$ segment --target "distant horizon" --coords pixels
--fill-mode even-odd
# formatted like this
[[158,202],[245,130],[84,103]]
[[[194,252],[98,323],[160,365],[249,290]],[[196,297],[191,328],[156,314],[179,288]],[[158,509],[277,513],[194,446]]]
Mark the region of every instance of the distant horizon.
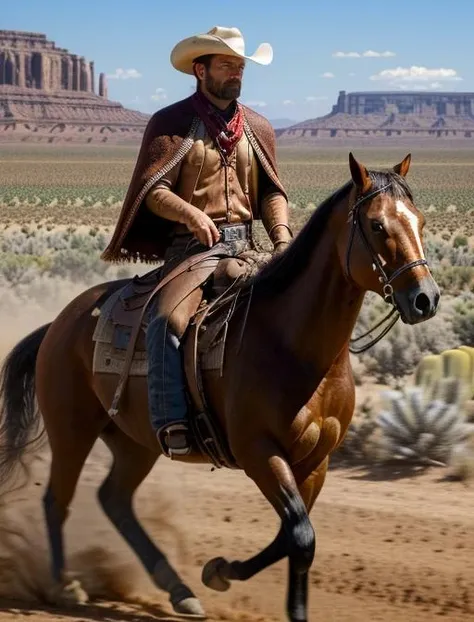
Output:
[[[292,125],[297,124],[330,115],[334,105],[337,103],[338,92],[336,99],[331,106],[330,110],[322,114],[316,116],[298,119],[285,116],[268,117],[268,119],[273,125],[275,129],[280,129],[288,127]],[[345,92],[346,96],[353,95],[387,95],[410,96],[425,96],[430,94],[428,91],[416,91],[412,90],[402,91],[391,90],[381,91],[372,90],[356,91],[347,91],[343,89],[341,92]],[[454,91],[432,91],[431,94],[436,96],[448,96],[452,95],[461,96],[468,96],[474,98],[474,91],[470,92],[462,92],[452,90]],[[167,103],[170,105],[175,102],[171,101]],[[152,113],[146,113],[151,115]]]

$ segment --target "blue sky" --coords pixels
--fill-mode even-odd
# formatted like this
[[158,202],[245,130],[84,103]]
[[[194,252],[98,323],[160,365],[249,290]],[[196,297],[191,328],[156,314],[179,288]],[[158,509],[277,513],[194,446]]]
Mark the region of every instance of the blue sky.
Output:
[[150,113],[191,93],[194,88],[194,79],[173,69],[169,61],[170,50],[181,39],[219,25],[238,27],[244,35],[247,53],[252,53],[261,41],[270,42],[274,50],[274,61],[267,67],[248,62],[245,73],[241,100],[271,119],[283,117],[299,120],[320,116],[330,111],[340,90],[441,90],[474,91],[473,56],[474,3],[467,0],[455,0],[446,4],[440,0],[366,0],[359,2],[352,0],[298,0],[282,2],[278,11],[276,0],[205,1],[113,0],[16,0],[2,5],[0,28],[42,32],[58,46],[95,61],[96,75],[101,71],[109,75],[109,98],[121,102],[124,106]]

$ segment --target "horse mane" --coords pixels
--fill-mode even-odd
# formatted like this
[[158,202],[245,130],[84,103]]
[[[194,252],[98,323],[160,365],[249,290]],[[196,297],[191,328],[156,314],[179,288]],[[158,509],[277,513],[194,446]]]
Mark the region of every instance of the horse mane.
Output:
[[[252,288],[255,295],[263,295],[279,293],[285,289],[293,280],[295,275],[307,265],[308,259],[326,228],[327,223],[335,205],[346,198],[354,186],[351,179],[322,202],[316,209],[286,250],[272,258],[255,276],[251,277],[243,287],[243,289]],[[385,192],[396,199],[408,198],[413,201],[412,193],[405,179],[393,171],[368,171],[372,183],[371,192],[389,185]]]

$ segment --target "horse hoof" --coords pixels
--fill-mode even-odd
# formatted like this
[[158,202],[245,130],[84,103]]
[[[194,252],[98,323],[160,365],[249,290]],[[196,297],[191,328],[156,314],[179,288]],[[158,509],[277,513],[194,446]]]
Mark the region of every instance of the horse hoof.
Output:
[[200,602],[197,598],[193,597],[188,597],[173,605],[173,608],[176,613],[191,619],[201,620],[205,620],[207,617],[203,608]]
[[207,562],[202,571],[202,582],[209,588],[213,590],[223,592],[228,590],[231,584],[229,580],[222,576],[221,570],[229,564],[223,557],[218,557]]
[[51,594],[51,600],[57,605],[65,606],[76,605],[83,605],[87,603],[89,599],[87,592],[82,587],[78,580],[73,580],[56,588]]

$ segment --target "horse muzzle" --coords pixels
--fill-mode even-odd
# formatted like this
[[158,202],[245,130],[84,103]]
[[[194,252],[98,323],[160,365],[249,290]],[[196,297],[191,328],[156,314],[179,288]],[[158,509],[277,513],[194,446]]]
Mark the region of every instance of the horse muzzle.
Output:
[[411,287],[400,291],[394,291],[393,297],[400,314],[402,321],[407,324],[413,325],[427,320],[433,317],[436,313],[438,308],[440,297],[440,290],[434,279],[430,276],[426,276]]

